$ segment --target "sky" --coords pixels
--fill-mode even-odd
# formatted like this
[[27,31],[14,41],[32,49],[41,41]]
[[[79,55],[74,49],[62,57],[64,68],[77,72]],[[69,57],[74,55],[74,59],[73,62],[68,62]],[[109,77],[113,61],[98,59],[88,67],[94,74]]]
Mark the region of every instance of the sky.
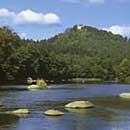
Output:
[[115,34],[120,34],[124,36],[130,37],[130,0],[0,0],[0,26],[9,26],[12,30],[16,32],[23,38],[27,38],[36,40],[47,39],[61,32],[65,32],[65,29],[69,28],[76,24],[81,24],[89,26],[97,27],[97,28],[113,32]]

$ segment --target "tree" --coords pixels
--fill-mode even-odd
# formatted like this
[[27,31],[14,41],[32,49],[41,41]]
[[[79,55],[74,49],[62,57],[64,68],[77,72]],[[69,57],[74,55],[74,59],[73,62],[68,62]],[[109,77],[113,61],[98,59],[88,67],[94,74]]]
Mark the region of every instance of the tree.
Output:
[[128,83],[128,78],[130,75],[130,60],[126,58],[124,58],[121,62],[116,68],[116,75],[119,81],[122,82],[123,82],[127,81]]

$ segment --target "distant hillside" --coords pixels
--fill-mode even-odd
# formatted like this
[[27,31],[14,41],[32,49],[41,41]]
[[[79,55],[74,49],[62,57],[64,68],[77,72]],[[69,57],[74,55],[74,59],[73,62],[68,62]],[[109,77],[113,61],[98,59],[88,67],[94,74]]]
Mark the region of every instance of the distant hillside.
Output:
[[3,82],[18,82],[20,83],[26,81],[26,78],[30,76],[34,78],[40,77],[50,80],[58,81],[71,79],[76,78],[97,78],[103,80],[117,80],[121,82],[129,82],[130,76],[130,40],[119,35],[115,35],[110,32],[103,31],[92,27],[80,25],[75,25],[74,27],[66,29],[64,33],[59,34],[47,40],[42,40],[36,42],[32,40],[24,40],[20,39],[18,35],[7,28],[0,28],[0,44],[1,42],[0,51],[0,76]]
[[[86,55],[91,57],[96,55],[97,56],[101,56],[102,52],[103,53],[102,57],[107,56],[112,56],[113,58],[121,54],[122,54],[122,58],[129,55],[130,57],[129,50],[127,51],[127,49],[130,48],[129,43],[130,43],[129,39],[125,38],[124,38],[120,35],[115,35],[110,32],[102,31],[104,30],[99,30],[95,28],[86,26],[81,26],[81,27],[79,30],[78,27],[80,26],[76,25],[73,28],[67,29],[66,30],[64,33],[57,35],[54,37],[48,40],[47,43],[51,43],[56,44],[61,48],[62,45],[64,47],[62,51],[66,53],[77,54],[82,55]],[[126,51],[122,51],[125,49]],[[61,51],[60,49],[59,51]]]

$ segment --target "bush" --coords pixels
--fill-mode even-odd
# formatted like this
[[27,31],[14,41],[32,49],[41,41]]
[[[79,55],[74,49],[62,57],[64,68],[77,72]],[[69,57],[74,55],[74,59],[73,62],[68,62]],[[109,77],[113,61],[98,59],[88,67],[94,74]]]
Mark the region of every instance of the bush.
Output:
[[37,79],[36,84],[39,88],[40,89],[47,88],[47,83],[42,79]]
[[130,76],[128,76],[125,80],[126,85],[127,84],[130,84]]

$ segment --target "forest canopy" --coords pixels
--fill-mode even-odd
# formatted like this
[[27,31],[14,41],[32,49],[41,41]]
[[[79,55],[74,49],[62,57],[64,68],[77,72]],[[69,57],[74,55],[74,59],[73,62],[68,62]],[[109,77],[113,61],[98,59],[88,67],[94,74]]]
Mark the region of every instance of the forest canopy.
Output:
[[105,31],[97,29],[92,27],[86,26],[79,27],[79,25],[76,25],[71,28],[66,29],[64,33],[59,34],[49,39],[45,40],[36,41],[27,39],[21,39],[17,34],[7,27],[1,27],[0,30],[0,84],[15,83],[25,83],[28,77],[37,78],[43,78],[47,80],[59,81],[72,79],[77,78],[98,78],[104,81],[115,81],[126,83],[130,83],[130,39],[127,38],[120,35],[115,35],[110,32]]

